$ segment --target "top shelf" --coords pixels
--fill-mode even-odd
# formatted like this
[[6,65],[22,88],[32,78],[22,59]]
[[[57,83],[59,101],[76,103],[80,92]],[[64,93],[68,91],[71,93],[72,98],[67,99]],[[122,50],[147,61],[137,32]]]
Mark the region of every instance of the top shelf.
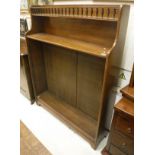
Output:
[[103,58],[105,58],[108,54],[110,50],[110,49],[100,45],[83,41],[70,38],[64,37],[62,37],[54,35],[43,33],[35,33],[37,34],[32,34],[27,36],[27,38],[35,40],[46,43],[62,47],[77,51],[88,54]]

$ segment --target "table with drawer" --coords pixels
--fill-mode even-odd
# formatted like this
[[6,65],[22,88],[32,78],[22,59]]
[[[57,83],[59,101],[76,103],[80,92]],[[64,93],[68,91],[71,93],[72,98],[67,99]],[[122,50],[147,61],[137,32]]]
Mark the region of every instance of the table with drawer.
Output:
[[107,154],[114,155],[133,155],[134,153],[134,105],[133,101],[127,99],[123,97],[114,107],[115,113],[114,111],[114,116],[110,133],[107,145],[105,149],[103,151],[103,155],[109,155]]

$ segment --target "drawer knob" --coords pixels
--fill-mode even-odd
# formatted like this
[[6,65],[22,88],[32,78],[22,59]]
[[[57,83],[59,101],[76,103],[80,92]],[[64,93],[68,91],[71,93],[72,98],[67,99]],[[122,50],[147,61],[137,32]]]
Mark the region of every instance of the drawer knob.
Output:
[[131,133],[131,128],[130,127],[127,129],[128,133]]
[[126,144],[124,141],[122,144],[123,147],[127,145]]

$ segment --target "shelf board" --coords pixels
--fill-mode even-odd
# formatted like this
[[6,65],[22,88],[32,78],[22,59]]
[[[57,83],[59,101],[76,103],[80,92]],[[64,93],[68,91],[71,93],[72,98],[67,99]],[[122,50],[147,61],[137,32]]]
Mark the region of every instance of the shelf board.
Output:
[[125,113],[126,114],[127,114],[132,117],[134,117],[134,102],[129,100],[130,99],[128,99],[124,97],[114,106],[115,108],[115,109]]
[[96,56],[103,58],[104,58],[108,55],[109,51],[109,48],[107,48],[104,46],[103,46],[96,44],[88,42],[83,41],[70,38],[58,36],[44,33],[39,33],[35,34],[32,34],[27,36],[27,38],[35,40],[42,42],[43,42],[54,45],[59,46],[73,50],[85,53]]
[[123,95],[124,96],[132,100],[133,102],[134,98],[134,87],[126,86],[125,88],[121,89],[121,91]]
[[96,136],[97,126],[97,121],[92,118],[76,108],[66,103],[65,102],[58,99],[54,96],[48,91],[46,91],[42,93],[37,97],[37,102],[43,106],[45,106],[45,108],[50,109],[50,112],[52,112],[58,116],[59,118],[64,120],[67,124],[83,134],[84,136],[85,137],[92,141],[94,141]]

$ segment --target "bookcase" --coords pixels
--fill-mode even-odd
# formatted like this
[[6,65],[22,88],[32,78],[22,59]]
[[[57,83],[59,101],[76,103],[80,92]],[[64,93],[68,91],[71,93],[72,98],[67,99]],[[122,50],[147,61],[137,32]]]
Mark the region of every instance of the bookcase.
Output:
[[25,97],[29,99],[32,104],[34,101],[33,89],[31,76],[30,71],[28,56],[27,46],[26,41],[25,35],[28,30],[28,26],[27,21],[26,19],[30,18],[30,14],[26,11],[21,11],[20,9],[20,91]]
[[53,6],[32,6],[31,8],[32,28],[26,35],[31,72],[34,92],[37,104],[42,106],[62,121],[88,141],[94,149],[95,149],[104,136],[106,130],[104,125],[105,121],[105,112],[109,90],[112,83],[112,79],[109,73],[112,63],[111,56],[115,53],[113,51],[117,42],[121,16],[122,6],[116,5],[117,6],[98,5],[73,5],[55,5]]
[[30,69],[29,65],[28,56],[27,50],[26,41],[25,37],[20,37],[20,92],[33,103],[34,101],[33,89],[32,85],[32,81],[30,73]]

